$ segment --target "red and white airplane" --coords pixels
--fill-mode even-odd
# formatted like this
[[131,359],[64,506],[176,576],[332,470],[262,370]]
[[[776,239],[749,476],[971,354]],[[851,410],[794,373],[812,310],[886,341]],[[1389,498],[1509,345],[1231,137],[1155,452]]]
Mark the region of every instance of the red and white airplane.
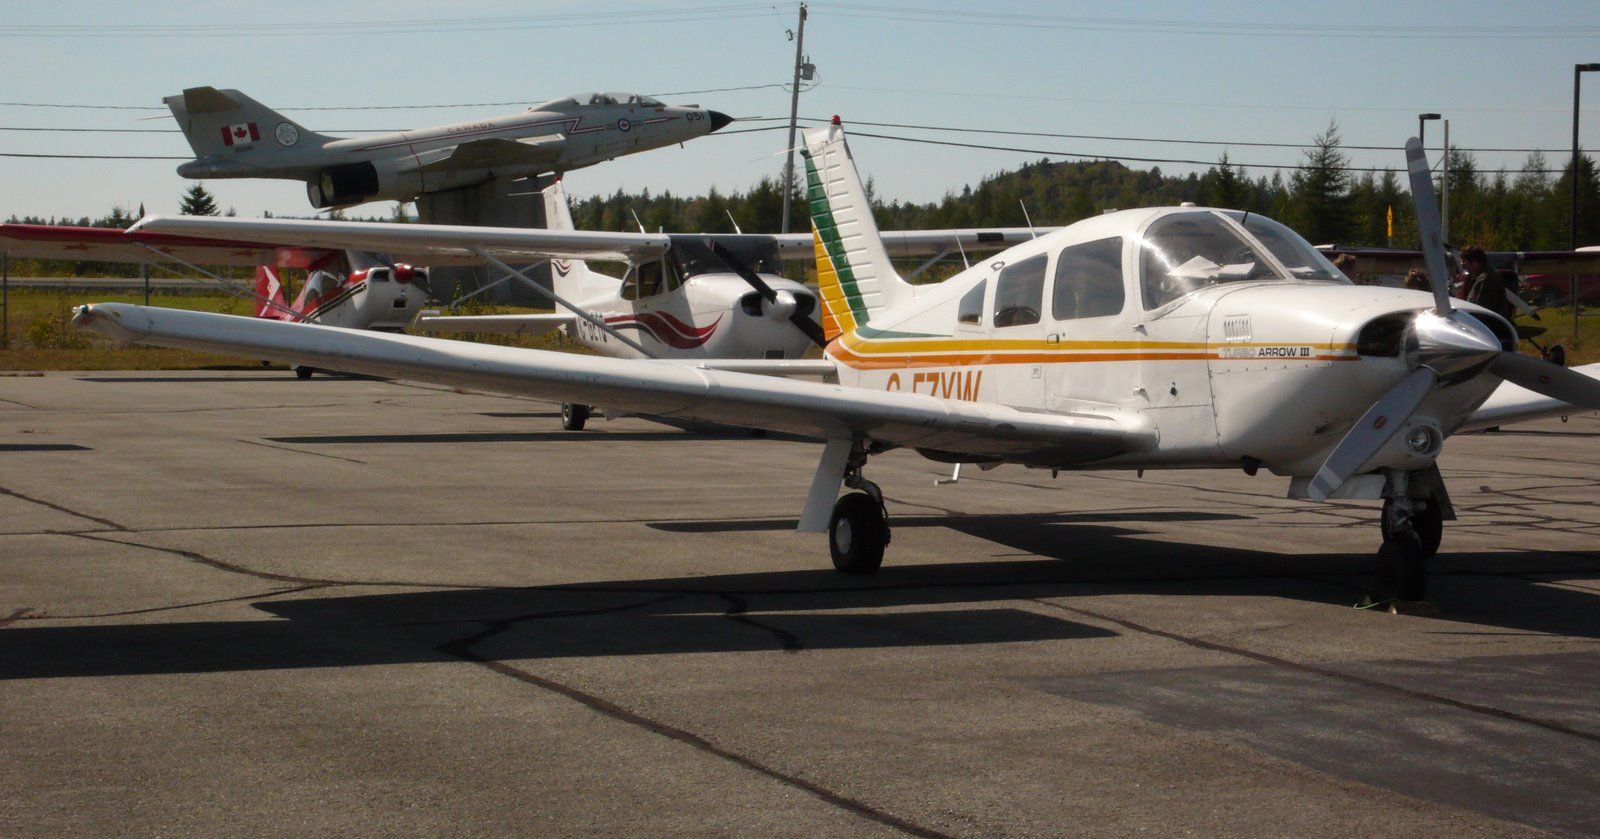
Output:
[[[798,433],[826,440],[797,526],[827,533],[835,568],[856,574],[878,569],[890,534],[881,491],[864,475],[870,456],[903,446],[940,462],[1019,465],[1052,470],[1238,469],[1287,477],[1290,497],[1384,500],[1374,594],[1379,599],[1421,599],[1426,567],[1453,509],[1436,461],[1449,435],[1476,428],[1600,407],[1600,365],[1568,370],[1516,352],[1512,325],[1482,307],[1425,292],[1354,285],[1292,229],[1254,214],[1195,206],[1141,209],[1094,217],[1009,249],[942,283],[915,287],[898,275],[875,226],[839,124],[807,132],[805,155],[827,349],[816,364],[833,370],[827,382],[757,375],[700,361],[595,357],[113,304],[81,307],[74,323],[120,340],[238,354],[585,404],[634,413]],[[548,238],[416,227],[366,234],[365,248],[549,249]],[[1445,275],[1429,169],[1417,140],[1406,151],[1429,267]],[[604,246],[628,257],[659,256],[671,242],[642,234],[571,234],[592,250]]]
[[[14,257],[152,265],[182,276],[184,270],[235,295],[253,298],[257,318],[400,333],[412,323],[428,298],[427,269],[392,262],[372,253],[331,248],[310,248],[268,243],[224,240],[109,228],[13,224],[0,224],[0,251]],[[253,289],[201,266],[255,266],[255,284]],[[287,302],[281,277],[282,269],[304,269],[308,274],[293,304]],[[296,365],[296,373],[303,379],[313,374],[311,367]]]

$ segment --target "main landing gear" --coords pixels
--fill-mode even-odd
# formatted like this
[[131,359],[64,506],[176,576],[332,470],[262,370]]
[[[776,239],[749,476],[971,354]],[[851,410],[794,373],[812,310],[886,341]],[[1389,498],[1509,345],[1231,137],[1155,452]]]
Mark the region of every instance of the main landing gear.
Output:
[[881,492],[876,484],[863,478],[860,471],[866,456],[863,452],[858,463],[853,457],[844,479],[844,485],[859,490],[840,497],[835,503],[828,527],[830,553],[835,568],[840,572],[852,574],[868,574],[876,572],[882,564],[884,550],[890,540],[890,531]]
[[[1411,473],[1394,470],[1388,473],[1388,484],[1381,522],[1383,541],[1376,558],[1370,599],[1373,603],[1421,601],[1426,597],[1427,561],[1436,554],[1440,545],[1448,501],[1442,492],[1442,483],[1437,484],[1439,491],[1425,498],[1416,498],[1409,495]],[[1424,476],[1436,482],[1438,478],[1436,471]]]
[[561,419],[563,429],[569,431],[583,431],[592,409],[587,405],[568,403],[561,403]]

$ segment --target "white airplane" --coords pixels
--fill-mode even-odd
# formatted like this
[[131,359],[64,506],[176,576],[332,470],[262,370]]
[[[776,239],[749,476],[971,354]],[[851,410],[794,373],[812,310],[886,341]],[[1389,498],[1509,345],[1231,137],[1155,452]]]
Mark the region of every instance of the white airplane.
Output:
[[163,99],[197,156],[177,167],[178,174],[188,178],[277,178],[306,181],[308,200],[317,209],[382,200],[408,201],[422,194],[476,185],[501,177],[513,178],[573,170],[637,152],[676,144],[712,133],[733,121],[728,115],[694,106],[670,106],[643,94],[589,93],[542,102],[521,113],[413,130],[342,139],[312,132],[236,90],[196,87]]
[[[507,274],[500,282],[518,279],[549,299],[558,310],[552,313],[463,316],[423,315],[414,324],[416,331],[433,333],[484,332],[535,335],[558,329],[597,353],[620,358],[696,359],[714,362],[724,369],[791,375],[832,375],[831,363],[801,361],[809,349],[827,343],[816,321],[817,301],[814,291],[781,276],[782,257],[815,256],[810,236],[650,234],[616,236],[575,232],[564,189],[559,181],[544,190],[546,232],[519,228],[458,228],[321,221],[219,219],[203,217],[153,217],[139,224],[131,234],[215,236],[265,247],[316,241],[327,247],[380,240],[399,250],[399,258],[497,265]],[[988,250],[1032,238],[1027,228],[900,231],[891,235],[895,253],[905,256]],[[547,291],[504,261],[552,256],[566,254],[552,259],[552,287]],[[591,270],[581,253],[615,257],[619,248],[631,248],[628,272],[620,279]],[[418,247],[410,234],[419,230],[469,245],[483,244],[481,251]],[[562,403],[562,424],[568,430],[582,430],[593,410],[586,404]],[[558,249],[547,253],[536,248],[543,241]],[[512,249],[497,249],[496,241],[517,243]],[[591,237],[572,241],[568,234]]]
[[[699,362],[593,357],[114,304],[80,307],[75,324],[126,341],[274,358],[688,420],[719,422],[808,435],[826,440],[797,526],[801,531],[827,532],[834,567],[853,574],[877,570],[891,536],[880,490],[864,476],[871,455],[909,447],[936,461],[1066,469],[1263,469],[1288,478],[1291,497],[1384,499],[1374,596],[1379,599],[1421,599],[1426,565],[1453,510],[1435,461],[1452,432],[1600,407],[1600,364],[1570,371],[1515,352],[1511,325],[1479,307],[1423,292],[1353,285],[1294,231],[1260,215],[1194,207],[1131,210],[1092,218],[1009,249],[938,285],[913,287],[895,272],[873,221],[839,123],[806,134],[808,182],[832,383],[755,375]],[[1406,151],[1429,263],[1443,276],[1443,257],[1427,164],[1417,140]],[[411,231],[446,254],[465,245],[449,231]],[[632,234],[593,234],[627,247]]]
[[[109,228],[42,225],[0,224],[0,252],[13,257],[146,264],[183,277],[184,269],[224,291],[254,300],[254,317],[346,328],[399,332],[410,326],[429,296],[427,269],[394,262],[372,253],[176,235]],[[255,266],[254,289],[200,266]],[[280,272],[287,267],[308,272],[294,302],[287,301]],[[313,375],[313,368],[296,364],[295,371],[302,379]]]

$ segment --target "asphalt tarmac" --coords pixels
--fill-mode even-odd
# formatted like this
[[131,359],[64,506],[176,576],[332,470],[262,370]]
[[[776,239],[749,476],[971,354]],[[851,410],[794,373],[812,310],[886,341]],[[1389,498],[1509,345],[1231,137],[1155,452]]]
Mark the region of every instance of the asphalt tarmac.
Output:
[[1379,538],[1374,504],[1286,501],[1284,479],[1221,472],[1061,475],[1004,467],[936,487],[948,468],[900,451],[874,458],[867,473],[885,489],[894,529],[883,572],[867,579],[835,574],[822,536],[791,532],[820,447],[803,441],[685,433],[639,420],[594,421],[584,434],[561,432],[554,405],[370,380],[314,378],[265,371],[0,377],[0,762],[0,835],[74,834],[801,835],[1596,835],[1600,824],[1600,419],[1592,415],[1451,440],[1441,464],[1461,519],[1448,525],[1423,615],[1356,610]]

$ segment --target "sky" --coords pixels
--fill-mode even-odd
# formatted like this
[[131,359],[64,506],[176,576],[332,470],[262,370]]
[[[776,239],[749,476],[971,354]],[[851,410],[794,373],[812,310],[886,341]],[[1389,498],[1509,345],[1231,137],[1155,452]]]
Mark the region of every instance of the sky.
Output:
[[[1293,165],[1298,149],[1237,146],[1247,142],[1304,144],[1335,120],[1347,144],[1385,147],[1350,153],[1355,165],[1403,168],[1402,146],[1425,110],[1449,118],[1452,144],[1469,148],[1545,149],[1553,167],[1570,156],[1573,64],[1600,61],[1600,3],[1583,0],[1268,4],[1252,2],[961,2],[884,0],[868,3],[812,3],[804,41],[818,81],[799,96],[801,117],[843,117],[857,164],[882,198],[925,202],[1027,161],[1078,159],[1058,154],[980,150],[860,137],[868,132],[1099,156],[1214,161],[1225,149],[1235,163]],[[434,2],[411,0],[237,4],[175,0],[159,3],[0,0],[0,103],[0,153],[188,155],[188,148],[161,104],[162,97],[199,84],[239,89],[314,130],[406,129],[516,111],[534,102],[587,90],[638,91],[743,117],[787,117],[797,4],[630,0]],[[114,205],[173,213],[188,182],[174,172],[177,160],[0,159],[0,215],[103,216]],[[570,173],[565,182],[574,196],[641,190],[687,194],[744,189],[782,171],[785,131],[731,132],[781,123],[736,123],[717,135]],[[311,213],[301,183],[286,181],[207,181],[219,204],[243,215]],[[1205,140],[1204,144],[966,134],[859,126],[866,122],[1140,138]],[[1600,73],[1592,73],[1579,125],[1587,146],[1600,146]],[[1520,168],[1526,152],[1477,152],[1480,169]],[[43,132],[16,128],[154,129],[157,133]],[[1165,173],[1204,170],[1204,165],[1165,163]],[[1443,128],[1428,126],[1428,145],[1437,149]],[[386,214],[389,205],[372,204],[357,214]],[[16,103],[135,108],[28,107]],[[412,106],[518,102],[450,108]]]

